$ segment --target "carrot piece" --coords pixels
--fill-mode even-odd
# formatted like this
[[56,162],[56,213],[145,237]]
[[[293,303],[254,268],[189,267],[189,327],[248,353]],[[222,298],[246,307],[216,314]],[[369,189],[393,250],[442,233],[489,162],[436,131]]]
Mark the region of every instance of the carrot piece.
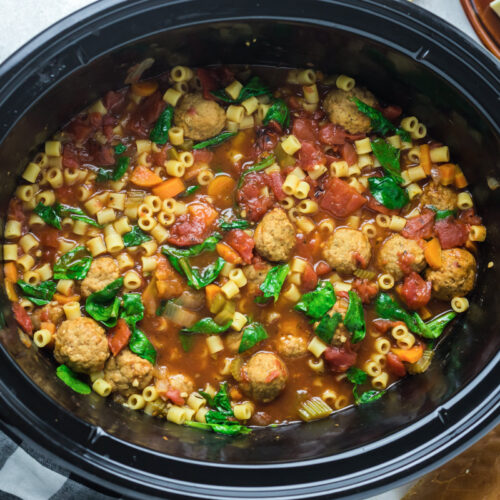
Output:
[[5,264],[4,265],[4,271],[5,277],[14,283],[17,282],[17,271],[16,264],[13,262],[9,262]]
[[47,330],[51,333],[54,334],[56,329],[55,326],[56,325],[52,322],[48,321],[46,322],[41,322],[41,329],[43,329]]
[[441,247],[440,242],[438,238],[434,237],[430,241],[426,242],[424,250],[424,255],[426,260],[430,267],[434,269],[440,269],[442,262],[441,251]]
[[425,307],[421,307],[418,312],[422,319],[425,320],[429,319],[432,315],[428,308],[424,306]]
[[219,175],[212,180],[209,184],[207,188],[207,195],[211,196],[223,198],[229,197],[233,191],[236,183],[232,178],[227,175]]
[[5,287],[5,289],[7,297],[11,302],[17,302],[19,299],[14,287],[14,282],[7,278],[6,277],[4,281]]
[[445,164],[440,166],[439,167],[440,179],[440,183],[445,186],[449,185],[453,183],[455,179],[455,170],[456,166],[453,164]]
[[462,189],[466,187],[468,184],[468,182],[460,167],[456,164],[455,171],[455,185],[458,189]]
[[230,390],[230,394],[231,400],[241,400],[243,397],[242,393],[235,387],[232,387]]
[[134,184],[141,187],[152,187],[157,185],[161,183],[162,179],[156,174],[143,165],[138,165],[133,171],[129,180]]
[[153,194],[160,197],[163,200],[168,198],[172,198],[184,191],[185,187],[184,183],[181,179],[177,177],[173,177],[163,182],[157,186],[152,189]]
[[398,356],[400,360],[410,363],[414,363],[418,361],[422,357],[424,350],[423,345],[416,345],[409,349],[404,349],[394,348],[390,350]]
[[216,248],[219,255],[226,261],[233,264],[241,264],[242,260],[239,254],[233,249],[229,246],[223,243],[217,243]]
[[133,93],[139,96],[146,97],[152,95],[156,91],[158,87],[158,82],[151,80],[139,82],[132,84],[131,89]]
[[217,296],[220,292],[222,294],[221,289],[218,285],[212,284],[210,284],[205,287],[206,299],[207,306],[210,308],[210,306],[212,303],[216,295]]
[[421,145],[420,146],[420,164],[426,174],[426,175],[430,175],[431,171],[430,149],[428,144],[423,144]]
[[81,297],[77,295],[67,296],[57,293],[55,293],[52,300],[56,300],[59,304],[63,305],[68,303],[71,302],[79,302],[80,298]]

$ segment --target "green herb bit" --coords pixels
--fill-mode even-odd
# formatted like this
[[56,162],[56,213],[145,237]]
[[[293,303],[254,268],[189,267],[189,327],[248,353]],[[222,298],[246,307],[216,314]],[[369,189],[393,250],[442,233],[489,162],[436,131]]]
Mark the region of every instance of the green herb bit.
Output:
[[195,150],[211,147],[217,146],[226,141],[237,134],[237,132],[223,132],[218,135],[212,138],[205,141],[200,142],[194,145],[192,149]]
[[54,208],[58,216],[63,217],[69,217],[73,220],[78,221],[82,221],[88,224],[98,228],[102,228],[103,227],[92,218],[85,214],[85,213],[82,209],[58,203],[54,204]]
[[88,384],[85,383],[78,379],[76,374],[66,365],[63,364],[57,367],[56,372],[57,377],[61,380],[74,391],[80,394],[86,395],[91,393],[91,389]]
[[117,296],[123,284],[123,278],[119,278],[106,286],[103,290],[93,293],[87,297],[85,307],[86,311],[92,318],[108,327],[112,327],[116,325],[119,314],[120,305],[121,301]]
[[126,172],[129,166],[130,162],[130,157],[122,156],[117,159],[116,165],[113,171],[108,170],[100,168],[98,172],[97,182],[113,181],[117,181],[121,179]]
[[37,206],[33,209],[34,213],[38,215],[45,223],[54,227],[60,230],[61,228],[61,220],[59,216],[53,207],[44,205],[42,202],[39,202]]
[[152,237],[144,232],[137,226],[133,226],[131,231],[123,235],[123,241],[125,247],[130,247],[137,246],[143,243],[152,239]]
[[193,257],[199,255],[205,251],[214,251],[216,248],[216,244],[222,239],[222,235],[218,233],[214,233],[214,234],[207,238],[201,243],[187,248],[179,248],[168,245],[164,245],[161,252],[168,256],[171,256],[179,258],[182,257]]
[[241,340],[238,351],[240,354],[251,348],[263,340],[267,339],[268,335],[263,325],[257,322],[253,322],[244,328]]
[[446,218],[451,216],[455,217],[457,212],[456,210],[438,210],[435,206],[429,205],[428,208],[429,208],[435,212],[435,220],[437,221],[442,220]]
[[210,92],[221,101],[234,104],[235,103],[239,103],[251,97],[256,97],[262,95],[271,95],[271,91],[261,80],[258,76],[253,76],[248,82],[241,90],[237,98],[233,99],[226,93],[224,89],[219,90]]
[[239,190],[243,184],[245,177],[251,173],[259,172],[267,168],[272,165],[275,161],[275,155],[271,154],[259,162],[248,169],[243,173],[241,175],[237,187]]
[[127,148],[127,146],[121,143],[120,143],[115,146],[114,145],[114,150],[116,155],[119,155],[125,152]]
[[45,281],[37,285],[31,285],[22,280],[18,280],[17,283],[20,288],[21,288],[23,295],[27,297],[30,301],[39,306],[49,303],[52,299],[56,289],[56,283],[51,280]]
[[193,194],[200,189],[200,186],[198,185],[193,185],[188,187],[187,187],[185,191],[178,196],[182,198],[187,197]]
[[391,177],[370,177],[368,180],[370,192],[377,201],[389,209],[400,209],[409,203],[409,198],[406,190],[399,186],[397,182]]
[[233,320],[229,321],[222,325],[217,324],[212,318],[208,317],[202,319],[189,328],[183,328],[180,332],[184,334],[191,333],[198,333],[212,335],[219,334],[224,332],[228,330]]
[[367,382],[368,377],[367,373],[360,369],[355,367],[350,367],[346,373],[347,379],[354,385],[353,390],[353,394],[357,405],[369,403],[380,399],[386,391],[380,391],[370,390],[365,392],[360,395],[358,394],[357,387]]
[[136,324],[144,318],[144,313],[145,309],[141,298],[141,294],[137,293],[130,293],[122,295],[122,309],[120,313],[120,317],[124,319],[130,327],[134,327]]
[[426,323],[423,323],[419,315],[415,313],[416,317],[418,317],[417,322],[420,322],[421,331],[420,335],[425,338],[430,339],[437,339],[441,335],[445,328],[457,315],[457,313],[450,311],[439,316],[433,319]]
[[171,127],[174,114],[174,109],[172,106],[168,105],[162,112],[150,133],[150,139],[157,144],[164,145],[168,140],[168,133]]
[[362,302],[358,294],[354,291],[348,291],[349,299],[349,304],[344,319],[344,326],[352,333],[351,342],[353,343],[357,343],[364,339],[366,332],[366,325],[364,317],[364,311]]
[[403,184],[403,179],[400,174],[401,173],[400,160],[400,150],[387,143],[385,140],[379,138],[372,140],[371,145],[372,149],[376,157],[379,161],[386,173],[391,177],[399,184]]
[[315,330],[315,334],[324,342],[327,344],[330,344],[332,340],[336,330],[339,324],[342,320],[342,317],[340,313],[336,312],[331,316],[326,314],[322,317]]
[[268,272],[264,281],[259,288],[263,292],[263,296],[256,297],[255,301],[260,303],[264,302],[269,298],[274,298],[274,302],[277,301],[285,280],[290,270],[290,266],[287,264],[273,266]]
[[346,374],[347,378],[352,384],[359,385],[366,383],[368,377],[367,373],[360,369],[355,367],[351,367],[347,370]]
[[167,257],[174,268],[177,271],[182,275],[185,275],[188,281],[188,285],[198,290],[203,288],[215,280],[224,266],[226,262],[219,256],[216,261],[202,270],[202,271],[192,267],[187,257],[176,257],[167,254]]
[[129,349],[140,357],[147,360],[153,365],[155,364],[157,354],[155,349],[145,334],[134,325],[132,328],[132,332],[129,341]]
[[268,110],[263,120],[263,124],[267,126],[270,121],[274,121],[278,123],[283,129],[287,129],[290,124],[290,114],[289,109],[285,102],[281,99],[275,99],[273,103]]
[[330,281],[320,281],[314,291],[302,295],[301,299],[294,307],[294,309],[303,312],[312,319],[319,320],[333,307],[336,301],[335,291]]
[[233,424],[223,424],[207,423],[203,423],[192,421],[186,421],[184,425],[201,430],[212,431],[219,434],[233,436],[241,434],[243,435],[251,433],[253,431],[247,427],[237,423]]
[[55,279],[60,279],[81,280],[86,277],[91,265],[93,259],[88,250],[83,246],[79,246],[61,256],[55,264],[53,270]]
[[250,224],[247,220],[241,219],[235,219],[235,220],[228,222],[222,220],[219,222],[219,226],[221,230],[225,231],[229,231],[235,229],[247,229],[250,225]]

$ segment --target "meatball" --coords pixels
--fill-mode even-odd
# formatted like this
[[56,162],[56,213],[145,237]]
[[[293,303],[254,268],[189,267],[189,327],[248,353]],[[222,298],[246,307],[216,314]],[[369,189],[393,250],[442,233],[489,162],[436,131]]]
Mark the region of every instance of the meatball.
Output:
[[342,274],[351,274],[359,267],[365,268],[369,263],[371,256],[371,247],[368,238],[361,231],[349,228],[339,228],[328,238],[323,247],[323,256],[330,266]]
[[31,317],[33,326],[35,330],[41,329],[41,323],[48,321],[57,325],[64,317],[64,312],[62,306],[54,302],[55,303],[50,303],[41,308],[34,311]]
[[278,351],[280,355],[287,357],[299,357],[303,355],[307,352],[307,343],[305,339],[291,334],[283,336],[279,338],[278,343]]
[[109,355],[108,341],[103,328],[96,323],[93,319],[86,317],[81,317],[64,321],[58,328],[55,336],[54,357],[60,363],[65,364],[76,372],[89,373],[102,370]]
[[222,107],[213,100],[205,100],[201,94],[186,94],[182,99],[179,105],[175,106],[174,119],[175,125],[182,128],[186,137],[198,141],[206,140],[220,133],[225,125],[225,113]]
[[470,292],[474,285],[476,270],[476,262],[474,256],[466,250],[461,248],[454,248],[441,251],[442,263],[440,268],[436,270],[430,269],[426,270],[426,277],[432,284],[432,291],[435,298],[443,300],[450,300],[456,296],[460,297],[464,296]]
[[248,396],[258,401],[266,403],[271,401],[277,397],[284,389],[288,378],[288,372],[285,364],[277,355],[271,352],[261,352],[255,354],[249,359],[247,363],[242,365],[235,377],[238,381],[241,388]]
[[420,202],[422,206],[432,206],[439,210],[454,210],[457,206],[457,194],[450,188],[431,182],[424,189]]
[[396,281],[402,278],[406,274],[412,271],[419,272],[423,270],[426,264],[424,257],[424,253],[422,249],[415,240],[407,239],[396,233],[390,237],[383,243],[378,252],[376,263],[377,267],[383,272],[391,274]]
[[111,386],[113,392],[117,392],[122,396],[127,397],[142,390],[152,382],[153,373],[152,375],[153,367],[150,362],[133,353],[128,349],[124,349],[115,357],[111,357],[106,364],[104,372],[104,378]]
[[120,274],[117,262],[112,257],[99,257],[101,258],[94,259],[91,265],[87,275],[81,284],[81,292],[84,297],[87,297],[93,293],[103,289],[112,282],[119,278]]
[[177,390],[179,391],[181,397],[187,397],[194,389],[194,384],[191,378],[183,374],[176,374],[168,376],[169,386],[170,389]]
[[259,288],[266,278],[267,274],[271,267],[268,263],[261,262],[257,265],[251,264],[244,267],[243,270],[248,282],[248,292],[252,295],[259,293]]
[[355,97],[373,107],[378,107],[378,102],[372,93],[365,89],[355,87],[349,91],[337,89],[330,91],[325,98],[323,104],[323,108],[328,115],[331,122],[344,127],[346,131],[352,134],[367,133],[371,131],[371,122],[369,118],[358,110],[356,105],[351,99]]
[[293,249],[295,245],[295,229],[284,210],[279,208],[275,208],[266,214],[258,225],[254,233],[255,247],[258,253],[263,257],[273,262],[286,261],[290,258]]

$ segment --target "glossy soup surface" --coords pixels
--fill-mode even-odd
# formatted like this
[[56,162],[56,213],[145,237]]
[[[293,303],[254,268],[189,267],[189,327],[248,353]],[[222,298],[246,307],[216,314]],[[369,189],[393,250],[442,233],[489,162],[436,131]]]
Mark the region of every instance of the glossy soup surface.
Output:
[[395,103],[383,103],[349,77],[324,75],[320,71],[234,68],[194,69],[177,67],[155,80],[141,81],[118,91],[111,91],[65,126],[30,163],[10,204],[4,247],[6,288],[25,343],[54,353],[59,378],[83,394],[91,390],[151,415],[225,433],[247,432],[235,424],[262,425],[320,418],[351,404],[368,404],[397,379],[426,370],[432,358],[432,350],[445,325],[469,306],[465,297],[474,286],[476,244],[485,238],[485,230],[475,212],[462,170],[451,161],[447,147],[429,136],[417,117],[407,117]]

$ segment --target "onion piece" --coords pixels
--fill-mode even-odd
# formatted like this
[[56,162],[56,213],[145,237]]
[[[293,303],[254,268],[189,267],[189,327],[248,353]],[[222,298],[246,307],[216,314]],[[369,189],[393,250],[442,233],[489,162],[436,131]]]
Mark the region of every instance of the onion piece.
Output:
[[189,327],[195,324],[198,319],[198,315],[194,312],[188,310],[172,301],[168,301],[165,306],[164,310],[162,314],[164,316],[174,323],[181,326],[185,327]]

